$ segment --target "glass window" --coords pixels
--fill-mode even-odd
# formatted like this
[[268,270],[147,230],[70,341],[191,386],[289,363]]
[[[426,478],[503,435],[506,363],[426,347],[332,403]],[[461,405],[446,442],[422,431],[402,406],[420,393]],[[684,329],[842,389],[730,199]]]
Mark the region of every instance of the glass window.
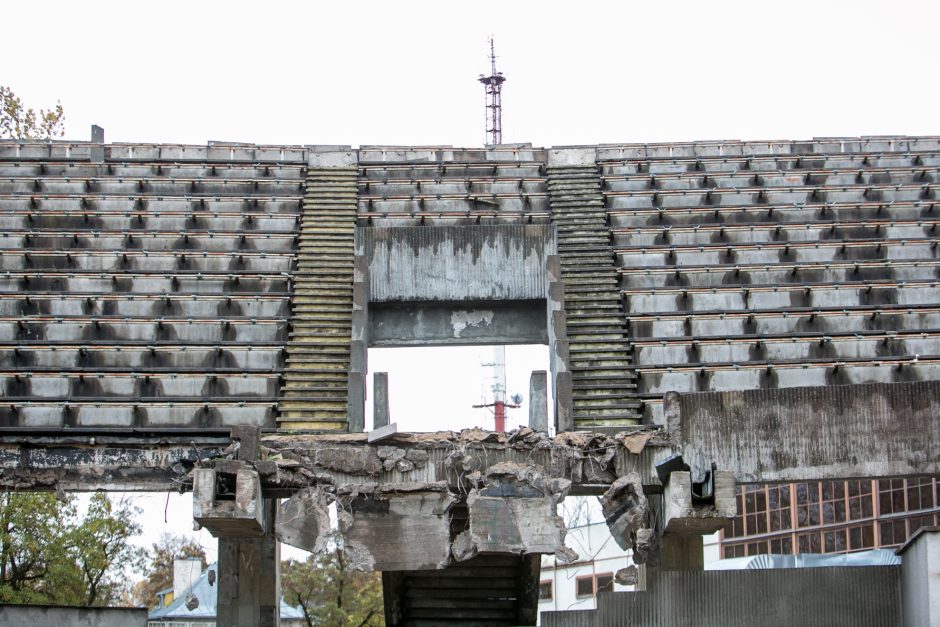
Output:
[[904,520],[898,520],[894,521],[880,522],[880,544],[883,546],[893,546],[902,544],[906,539],[906,525]]
[[867,525],[852,527],[848,529],[849,541],[849,550],[862,550],[874,548],[874,524]]
[[553,599],[553,582],[550,580],[546,580],[539,583],[539,600],[549,600]]
[[594,579],[591,575],[586,577],[576,577],[576,597],[581,598],[593,596],[594,592]]
[[603,592],[613,592],[613,575],[611,574],[596,575],[596,589],[598,593]]
[[934,496],[933,479],[929,477],[908,479],[907,486],[908,508],[911,511],[926,509],[930,509],[934,507]]
[[798,534],[798,541],[799,553],[822,553],[822,546],[820,540],[820,534],[817,532],[808,532],[810,533]]

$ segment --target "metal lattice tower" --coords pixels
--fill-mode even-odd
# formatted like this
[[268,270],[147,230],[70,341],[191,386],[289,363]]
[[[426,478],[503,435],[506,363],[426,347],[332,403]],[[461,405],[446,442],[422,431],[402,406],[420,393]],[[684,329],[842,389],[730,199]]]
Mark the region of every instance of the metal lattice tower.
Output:
[[490,51],[491,72],[489,76],[480,75],[478,80],[485,86],[485,133],[489,144],[497,145],[502,143],[501,104],[501,88],[506,79],[502,74],[496,70],[496,58],[493,38],[489,37]]

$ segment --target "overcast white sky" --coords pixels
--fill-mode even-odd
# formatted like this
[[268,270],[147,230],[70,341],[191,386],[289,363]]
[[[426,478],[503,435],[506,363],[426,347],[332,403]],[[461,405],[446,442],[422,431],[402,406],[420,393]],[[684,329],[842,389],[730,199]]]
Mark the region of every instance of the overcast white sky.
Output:
[[[484,141],[483,88],[475,79],[488,70],[486,38],[495,35],[499,68],[507,77],[503,95],[504,141],[551,145],[720,139],[796,139],[873,134],[940,134],[937,28],[940,2],[869,2],[541,2],[195,2],[21,2],[5,4],[0,84],[11,87],[29,106],[46,108],[60,100],[66,111],[66,137],[87,140],[91,123],[105,127],[107,141],[204,143],[215,140],[292,144],[444,144],[479,147]],[[191,529],[191,496],[170,496],[169,526],[163,523],[164,494],[146,499],[146,544],[167,528],[180,533]],[[527,393],[529,361],[510,358],[510,392]],[[441,385],[419,379],[423,392],[406,396],[436,411]],[[413,414],[393,395],[393,421]],[[481,378],[463,383],[478,402]],[[198,537],[214,555],[215,541],[203,530]],[[405,389],[405,378],[392,376],[391,388]],[[479,371],[478,356],[459,359]],[[441,358],[425,360],[440,371]]]
[[936,29],[940,2],[852,2],[798,1],[776,2],[369,2],[354,2],[21,2],[5,4],[0,84],[8,84],[29,104],[42,107],[60,100],[66,108],[68,136],[85,140],[92,122],[105,127],[108,141],[187,142],[226,140],[262,143],[419,144],[480,145],[483,141],[483,90],[476,77],[488,70],[486,36],[495,35],[500,68],[509,79],[504,88],[504,141],[541,145],[718,139],[801,139],[814,136],[939,133]]

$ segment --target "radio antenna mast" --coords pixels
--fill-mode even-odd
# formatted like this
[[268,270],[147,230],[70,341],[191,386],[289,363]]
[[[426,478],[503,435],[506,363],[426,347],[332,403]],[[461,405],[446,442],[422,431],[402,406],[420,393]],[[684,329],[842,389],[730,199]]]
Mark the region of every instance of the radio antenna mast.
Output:
[[489,76],[480,75],[478,80],[485,86],[485,135],[487,143],[497,145],[502,143],[501,104],[501,88],[506,79],[502,74],[496,70],[496,59],[494,41],[493,37],[489,37],[491,72]]

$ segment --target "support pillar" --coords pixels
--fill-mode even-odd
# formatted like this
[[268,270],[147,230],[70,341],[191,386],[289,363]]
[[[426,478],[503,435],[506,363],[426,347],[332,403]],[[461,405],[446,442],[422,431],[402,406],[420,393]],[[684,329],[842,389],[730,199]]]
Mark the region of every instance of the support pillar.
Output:
[[273,533],[276,499],[264,499],[265,535],[259,538],[219,538],[218,545],[219,564],[218,569],[219,578],[218,587],[217,624],[233,627],[279,627],[280,583],[280,546]]
[[388,372],[374,372],[373,399],[373,430],[386,426],[390,423],[388,391]]
[[528,426],[534,430],[544,432],[548,430],[547,417],[547,375],[546,371],[540,370],[532,372],[530,378],[529,401],[529,413]]

